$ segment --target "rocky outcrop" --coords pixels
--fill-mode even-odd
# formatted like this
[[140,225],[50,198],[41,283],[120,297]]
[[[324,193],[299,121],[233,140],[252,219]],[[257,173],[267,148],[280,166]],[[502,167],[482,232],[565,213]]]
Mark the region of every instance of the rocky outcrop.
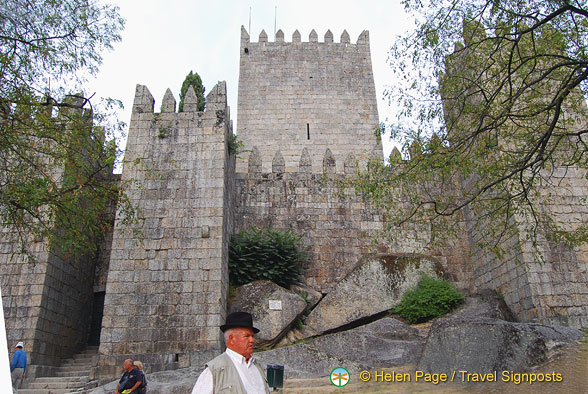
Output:
[[[148,394],[182,394],[191,393],[195,383],[201,371],[193,368],[186,368],[173,371],[163,371],[150,374],[147,374],[148,388]],[[93,390],[88,392],[91,394],[111,394],[115,392],[116,386],[119,380],[116,380]]]
[[317,333],[325,333],[356,321],[388,310],[399,304],[404,293],[417,284],[422,274],[437,276],[442,269],[439,263],[431,259],[418,256],[384,256],[377,260],[373,260],[360,264],[325,297],[321,301],[305,320],[305,324]]
[[243,311],[251,313],[253,317],[254,324],[260,331],[256,336],[256,347],[266,347],[276,343],[288,330],[298,317],[302,315],[307,306],[306,302],[301,296],[270,281],[255,281],[237,288],[237,299],[232,302],[229,308],[229,313],[237,311]]
[[307,307],[311,309],[315,307],[322,298],[323,294],[309,287],[301,285],[291,285],[290,290],[299,295],[307,302]]
[[482,289],[475,294],[465,298],[465,302],[447,317],[458,318],[462,320],[473,320],[480,317],[493,318],[512,322],[516,321],[516,318],[505,302],[494,290],[486,289]]
[[346,331],[322,336],[306,342],[254,354],[264,364],[279,364],[284,365],[286,378],[307,378],[324,376],[336,366],[344,366],[353,373],[367,368],[384,367],[389,367],[416,363],[423,349],[425,337],[420,331],[392,318],[385,318],[369,324]]
[[523,371],[547,361],[552,350],[571,343],[582,338],[583,334],[579,330],[567,327],[549,326],[527,323],[516,323],[492,318],[478,317],[473,320],[465,319],[462,315],[448,318],[440,318],[433,323],[422,357],[418,365],[419,370],[438,373],[450,373],[456,370],[466,370],[471,373],[487,373],[506,370]]
[[311,346],[334,357],[343,358],[370,367],[389,367],[417,363],[424,347],[426,337],[421,331],[393,318],[383,318],[372,323],[349,330],[319,337],[310,342]]

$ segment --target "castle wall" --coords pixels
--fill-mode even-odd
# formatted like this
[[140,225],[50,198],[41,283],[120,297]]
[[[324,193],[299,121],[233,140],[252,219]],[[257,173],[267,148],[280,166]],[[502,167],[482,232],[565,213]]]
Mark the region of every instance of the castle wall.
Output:
[[[588,248],[585,243],[572,249],[560,242],[553,241],[542,229],[538,229],[538,242],[534,245],[529,228],[532,218],[519,218],[512,224],[518,228],[517,234],[510,237],[504,244],[505,256],[499,257],[486,251],[473,248],[474,258],[473,284],[475,288],[492,288],[504,295],[505,300],[519,319],[547,324],[559,324],[582,328],[588,327]],[[549,184],[541,187],[545,199],[536,202],[536,207],[545,213],[552,215],[557,224],[569,230],[588,221],[588,209],[581,201],[585,198],[588,185],[586,178],[586,171],[575,168],[559,168],[552,172]],[[470,235],[475,238],[475,232],[470,231]]]
[[[524,237],[520,239],[528,279],[533,292],[533,300],[537,310],[535,318],[545,324],[560,324],[583,328],[588,328],[588,247],[585,243],[573,248],[567,246],[562,242],[556,242],[543,232],[539,249],[543,254],[544,261],[540,262],[534,259],[532,243]],[[543,170],[552,177],[539,188],[542,192],[541,209],[552,215],[556,224],[568,230],[573,230],[588,222],[588,206],[583,202],[588,192],[587,170],[575,167],[559,167],[552,170]]]
[[38,370],[46,367],[59,365],[61,359],[69,357],[85,347],[87,339],[89,318],[92,305],[92,285],[93,265],[91,260],[77,261],[63,260],[49,253],[46,244],[42,242],[35,243],[32,248],[35,252],[36,262],[29,262],[19,252],[16,241],[10,232],[5,229],[2,235],[0,262],[0,275],[8,348],[13,353],[16,342],[23,341],[29,358],[29,364],[35,364],[30,376],[46,374]]
[[[114,230],[114,225],[116,213],[116,200],[107,205],[107,211],[104,216],[109,226],[100,245],[97,256],[93,284],[93,292],[103,292],[105,291],[111,253]],[[111,182],[120,184],[120,174],[110,174],[108,182]]]
[[[0,230],[0,279],[6,325],[8,348],[13,353],[16,342],[24,341],[30,367],[27,377],[42,376],[51,373],[51,367],[59,365],[62,359],[69,357],[86,347],[93,299],[92,287],[95,264],[95,256],[91,253],[82,257],[64,257],[64,252],[58,253],[58,244],[51,249],[46,239],[28,240],[27,245],[34,260],[30,260],[22,253],[16,231],[9,227],[5,227]],[[88,115],[80,108],[66,108],[61,110],[56,122],[70,128],[69,117],[80,117]],[[55,183],[60,184],[65,169],[61,168],[53,168],[52,176]],[[81,106],[84,100],[69,97],[70,104]],[[93,119],[88,117],[89,127]],[[39,141],[42,145],[47,142]]]
[[[242,27],[238,104],[238,136],[248,150],[258,147],[263,163],[263,172],[270,172],[274,153],[280,149],[285,161],[286,172],[297,172],[298,161],[303,148],[307,148],[313,163],[313,172],[318,173],[322,171],[321,163],[326,148],[330,148],[335,157],[344,158],[350,153],[363,162],[372,157],[383,158],[381,142],[375,132],[379,122],[371,61],[368,31],[363,31],[356,44],[350,43],[349,35],[343,31],[340,43],[335,43],[329,30],[325,35],[324,42],[319,43],[314,29],[310,36],[310,42],[301,42],[300,34],[296,31],[291,42],[284,42],[283,33],[279,30],[275,42],[268,42],[265,32],[260,35],[259,42],[250,42],[248,33]],[[247,169],[247,152],[237,161],[237,172],[245,173]],[[342,161],[337,163],[337,172],[343,172]]]
[[302,236],[303,245],[309,247],[309,264],[304,274],[305,283],[314,289],[326,293],[345,277],[361,261],[371,255],[382,253],[410,254],[422,250],[423,240],[413,230],[408,230],[394,242],[374,242],[383,228],[383,218],[381,212],[364,201],[361,195],[348,188],[344,189],[338,183],[346,174],[336,174],[335,169],[339,163],[348,174],[356,171],[356,162],[352,156],[345,160],[335,157],[328,149],[321,160],[322,171],[312,173],[313,167],[308,150],[304,149],[298,160],[297,170],[292,172],[286,170],[280,151],[275,153],[270,174],[261,171],[263,167],[259,151],[255,149],[249,159],[248,173],[236,173],[235,214],[235,232],[254,227],[286,230],[290,229]]
[[20,255],[17,238],[9,228],[3,228],[0,240],[0,282],[2,293],[2,303],[4,312],[8,349],[13,354],[15,344],[21,340],[25,343],[27,352],[30,358],[30,362],[37,363],[37,359],[41,358],[41,348],[40,333],[38,329],[39,316],[41,312],[41,305],[44,293],[44,286],[48,262],[47,244],[40,242],[36,242],[30,246],[37,260],[36,264],[27,260],[24,256]]
[[92,373],[94,378],[115,379],[118,375],[124,359],[131,356],[149,365],[151,371],[201,365],[221,350],[219,326],[225,319],[227,276],[227,234],[231,231],[230,200],[227,196],[231,191],[233,163],[228,153],[227,138],[231,131],[226,96],[225,82],[216,85],[208,95],[206,112],[198,112],[193,88],[188,90],[182,113],[175,113],[175,100],[168,89],[160,113],[153,113],[154,100],[145,86],[137,85],[121,182],[143,218],[137,223],[125,223],[117,216],[113,239],[102,325],[99,366]]

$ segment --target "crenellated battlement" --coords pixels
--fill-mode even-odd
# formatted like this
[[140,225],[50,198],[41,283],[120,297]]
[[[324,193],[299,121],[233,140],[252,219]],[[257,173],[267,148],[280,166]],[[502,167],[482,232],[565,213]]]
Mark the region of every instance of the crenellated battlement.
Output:
[[[330,148],[326,148],[323,154],[321,171],[317,171],[319,163],[314,163],[318,166],[313,169],[313,161],[308,148],[303,148],[298,158],[297,165],[287,167],[282,151],[280,150],[275,151],[271,164],[271,173],[277,175],[281,175],[285,173],[297,174],[332,175],[350,175],[356,173],[360,162],[352,152],[347,153],[344,158],[337,158],[332,152]],[[264,159],[259,148],[260,147],[254,146],[250,153],[247,164],[247,177],[259,177],[269,172],[263,172]]]
[[[344,167],[341,158],[352,152],[361,163],[374,156],[383,158],[382,145],[373,130],[379,123],[369,44],[369,32],[364,30],[353,45],[348,32],[344,30],[336,43],[332,30],[325,31],[321,43],[316,31],[312,30],[308,36],[308,42],[302,42],[300,31],[294,30],[291,42],[286,42],[284,33],[281,29],[276,33],[274,42],[269,42],[267,32],[261,31],[258,42],[252,42],[246,29],[242,26],[238,106],[238,134],[247,152],[257,146],[261,153],[263,172],[271,171],[273,156],[279,149],[285,161],[286,172],[295,171],[302,150],[306,148],[312,160],[313,171],[319,174],[326,149],[331,148],[333,154],[340,162],[335,161],[336,173],[344,173]],[[237,159],[237,172],[247,172],[247,153]]]
[[290,42],[286,42],[284,38],[285,34],[281,29],[276,32],[275,40],[272,42],[268,41],[268,36],[264,29],[262,30],[258,38],[258,42],[254,42],[250,41],[250,36],[243,25],[241,28],[241,47],[242,51],[250,45],[284,45],[297,44],[301,45],[312,44],[326,44],[341,45],[345,47],[352,46],[365,46],[369,47],[369,33],[366,29],[360,34],[355,44],[351,43],[349,33],[345,30],[341,33],[339,42],[334,42],[334,36],[330,29],[326,31],[323,37],[323,41],[319,42],[317,33],[313,28],[309,34],[308,41],[303,43],[301,40],[301,33],[297,30],[294,31]]
[[[211,90],[206,97],[206,106],[204,111],[198,111],[197,102],[197,98],[194,89],[190,86],[187,91],[184,101],[184,105],[183,112],[211,112],[219,110],[224,110],[227,106],[226,81],[219,81]],[[154,113],[155,100],[146,85],[137,84],[135,94],[132,110],[133,114],[138,113]],[[176,113],[176,101],[169,87],[165,93],[162,102],[160,113]]]

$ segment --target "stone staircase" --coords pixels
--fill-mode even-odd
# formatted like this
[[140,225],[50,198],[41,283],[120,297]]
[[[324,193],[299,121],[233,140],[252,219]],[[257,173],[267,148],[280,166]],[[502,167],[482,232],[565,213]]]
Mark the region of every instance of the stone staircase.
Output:
[[91,367],[95,366],[98,359],[98,346],[89,346],[86,350],[81,353],[75,355],[71,358],[63,361],[60,367],[56,367],[54,371],[56,376],[50,377],[37,377],[32,381],[24,383],[22,388],[18,390],[18,394],[59,394],[80,393],[92,386],[92,382],[89,382],[89,375]]

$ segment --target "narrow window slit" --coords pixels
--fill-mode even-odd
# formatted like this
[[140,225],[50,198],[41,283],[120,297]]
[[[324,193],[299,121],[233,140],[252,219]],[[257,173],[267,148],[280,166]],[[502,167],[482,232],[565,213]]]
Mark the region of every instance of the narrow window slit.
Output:
[[307,139],[310,140],[310,134],[309,125],[307,122]]

